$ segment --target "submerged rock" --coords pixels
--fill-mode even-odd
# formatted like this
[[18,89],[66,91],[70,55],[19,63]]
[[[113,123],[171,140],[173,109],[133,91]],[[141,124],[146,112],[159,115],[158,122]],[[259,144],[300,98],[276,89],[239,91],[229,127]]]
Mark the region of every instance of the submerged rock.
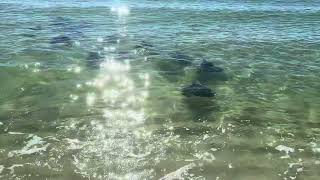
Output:
[[99,68],[100,64],[101,63],[103,58],[100,54],[101,53],[95,52],[89,52],[87,58],[86,57],[87,66],[93,68]]
[[62,36],[53,37],[50,42],[50,44],[72,44],[71,39],[71,38],[67,36],[61,35]]
[[223,72],[223,69],[219,67],[216,67],[213,63],[206,60],[203,60],[201,64],[200,65],[200,72]]
[[211,97],[215,96],[215,94],[212,89],[198,82],[195,82],[190,85],[183,88],[182,89],[182,94],[185,96],[189,97],[193,96],[204,97]]

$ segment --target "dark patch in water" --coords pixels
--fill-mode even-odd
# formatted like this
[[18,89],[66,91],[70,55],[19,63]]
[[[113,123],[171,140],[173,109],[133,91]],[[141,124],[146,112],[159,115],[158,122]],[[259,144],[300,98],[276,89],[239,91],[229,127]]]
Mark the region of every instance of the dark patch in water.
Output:
[[139,44],[135,45],[135,48],[145,48],[143,49],[153,48],[154,46],[152,44],[142,40]]
[[89,52],[87,58],[86,57],[87,66],[93,68],[99,68],[100,66],[101,61],[102,63],[102,59],[103,57],[97,52]]
[[62,44],[71,45],[72,43],[72,41],[70,37],[64,35],[60,35],[62,36],[53,37],[50,42],[50,44]]
[[183,95],[187,97],[195,96],[202,97],[211,97],[215,96],[215,94],[212,89],[198,82],[195,82],[190,85],[183,87],[182,90],[181,89]]
[[213,63],[206,60],[203,60],[201,64],[200,65],[200,72],[222,72],[223,70],[222,68],[218,67],[216,67]]
[[32,34],[23,33],[22,35],[21,33],[21,36],[31,38],[36,37],[36,35]]
[[227,81],[228,79],[227,75],[224,73],[224,69],[220,67],[215,66],[213,63],[206,60],[203,60],[198,69],[197,78],[197,80],[203,83],[205,82],[212,81]]
[[204,97],[194,96],[192,97],[188,97],[183,99],[183,101],[186,106],[186,107],[190,113],[189,116],[191,116],[192,120],[195,121],[210,121],[214,120],[212,112],[217,112],[219,111],[219,107],[216,103],[216,102],[211,99],[213,98]]
[[36,31],[42,30],[42,26],[38,25],[37,26],[29,28],[28,29]]
[[72,20],[71,18],[62,17],[58,16],[60,17],[55,17],[50,25],[51,26],[65,26],[69,24]]

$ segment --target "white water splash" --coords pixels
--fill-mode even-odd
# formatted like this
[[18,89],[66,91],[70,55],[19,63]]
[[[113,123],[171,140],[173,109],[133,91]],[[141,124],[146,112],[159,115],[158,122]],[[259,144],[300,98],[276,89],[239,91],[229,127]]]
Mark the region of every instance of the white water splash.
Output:
[[26,133],[18,132],[8,132],[8,134],[15,135],[24,135]]
[[276,150],[284,152],[287,154],[292,153],[295,151],[294,149],[283,145],[277,145],[279,146],[275,147]]
[[15,164],[11,166],[6,169],[9,169],[11,174],[14,174],[14,169],[17,167],[23,167],[23,164]]
[[49,143],[46,144],[46,143],[42,138],[35,135],[30,135],[29,138],[32,137],[21,150],[17,150],[11,151],[8,153],[8,157],[12,157],[16,155],[20,156],[21,155],[28,155],[41,152],[46,150],[49,145]]
[[200,160],[205,160],[203,161],[211,162],[215,160],[216,160],[215,156],[212,154],[208,152],[203,152],[205,153],[196,153],[194,156]]
[[4,168],[4,166],[2,165],[0,165],[0,174],[1,174]]
[[320,147],[318,147],[316,143],[312,142],[310,143],[311,145],[312,151],[315,153],[320,153]]
[[162,180],[183,180],[185,179],[184,176],[187,175],[188,171],[196,166],[196,164],[195,163],[191,163],[189,164],[184,166],[180,168],[175,171],[168,174],[161,178],[159,179]]

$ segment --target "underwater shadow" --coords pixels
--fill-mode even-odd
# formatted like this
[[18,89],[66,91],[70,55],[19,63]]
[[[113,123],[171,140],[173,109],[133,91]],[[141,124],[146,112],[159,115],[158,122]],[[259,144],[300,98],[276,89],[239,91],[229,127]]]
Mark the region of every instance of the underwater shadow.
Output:
[[184,97],[182,101],[188,110],[189,114],[192,119],[192,121],[202,122],[203,121],[214,121],[214,119],[210,118],[214,112],[216,112],[220,109],[218,105],[215,101],[214,99],[206,97]]

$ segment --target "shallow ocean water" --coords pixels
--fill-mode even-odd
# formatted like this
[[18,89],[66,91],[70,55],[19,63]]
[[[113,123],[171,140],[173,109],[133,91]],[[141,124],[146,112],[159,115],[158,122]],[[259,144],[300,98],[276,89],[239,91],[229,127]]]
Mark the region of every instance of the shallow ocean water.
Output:
[[[54,180],[77,179],[163,179],[199,179],[234,180],[301,179],[316,180],[320,179],[320,34],[320,2],[316,0],[304,1],[300,0],[292,1],[284,0],[258,1],[178,0],[170,1],[164,0],[118,1],[98,0],[94,1],[76,0],[65,1],[37,0],[2,0],[0,7],[0,179],[50,179]],[[216,92],[216,96],[212,98],[183,97],[180,89],[198,79]],[[225,70],[221,72],[200,78],[197,69],[204,58]]]

